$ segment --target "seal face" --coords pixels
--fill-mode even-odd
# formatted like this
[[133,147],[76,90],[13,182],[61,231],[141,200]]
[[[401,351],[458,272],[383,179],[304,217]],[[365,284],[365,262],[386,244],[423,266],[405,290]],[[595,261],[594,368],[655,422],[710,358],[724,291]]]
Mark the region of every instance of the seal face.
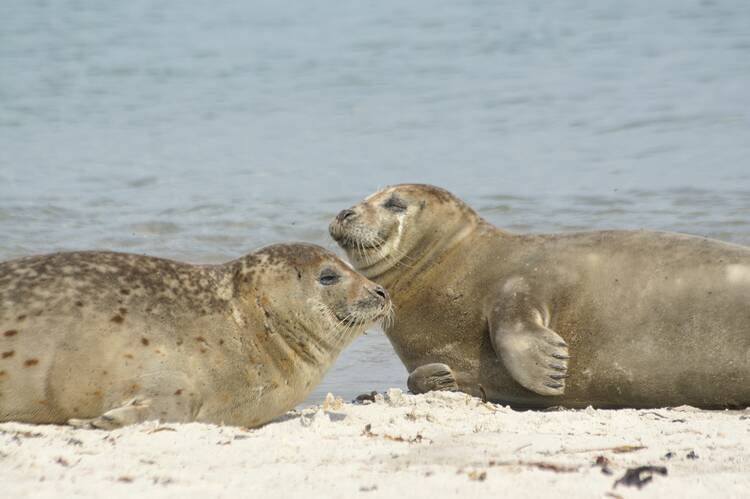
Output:
[[37,423],[61,423],[108,428],[153,419],[168,421],[197,421],[255,426],[268,422],[304,400],[345,346],[368,327],[390,314],[390,301],[385,289],[361,276],[333,254],[317,246],[305,244],[282,244],[267,247],[223,265],[201,266],[138,255],[104,252],[61,253],[27,258],[0,263],[0,421],[12,420]]
[[538,235],[516,235],[494,228],[450,192],[429,185],[407,184],[385,188],[341,213],[330,223],[330,234],[346,252],[357,270],[390,290],[396,311],[395,320],[384,330],[410,373],[408,384],[414,393],[437,389],[463,391],[517,406],[534,407],[556,406],[647,407],[688,404],[701,407],[729,407],[750,405],[750,248],[687,235],[641,231],[615,231]]

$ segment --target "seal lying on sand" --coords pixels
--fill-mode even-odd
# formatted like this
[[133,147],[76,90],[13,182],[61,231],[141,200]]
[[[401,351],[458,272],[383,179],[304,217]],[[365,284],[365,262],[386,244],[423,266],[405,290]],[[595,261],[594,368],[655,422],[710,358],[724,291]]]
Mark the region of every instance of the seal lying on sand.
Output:
[[347,252],[358,271],[389,289],[396,309],[395,321],[385,332],[410,373],[408,384],[411,390],[456,389],[520,407],[568,406],[649,407],[688,404],[701,407],[729,407],[750,405],[750,248],[687,235],[638,231],[613,231],[543,235],[516,235],[499,230],[481,219],[471,208],[445,190],[425,185],[401,185],[384,189],[338,215],[330,225],[330,234]]
[[152,419],[176,422],[194,421],[249,426],[263,425],[303,401],[343,349],[352,340],[391,309],[386,290],[362,277],[331,253],[311,244],[273,245],[226,264],[198,266],[139,255],[104,252],[61,253],[0,263],[0,419],[36,423],[67,423],[108,429]]

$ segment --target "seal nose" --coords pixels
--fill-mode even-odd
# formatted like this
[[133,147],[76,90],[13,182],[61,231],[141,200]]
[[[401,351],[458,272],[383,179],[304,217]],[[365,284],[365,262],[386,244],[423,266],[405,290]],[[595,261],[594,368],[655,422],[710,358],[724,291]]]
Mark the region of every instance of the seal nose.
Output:
[[338,214],[336,218],[339,222],[343,222],[348,218],[352,217],[356,213],[351,209],[344,209]]
[[374,293],[380,297],[385,301],[386,301],[390,298],[389,297],[388,293],[385,288],[379,285],[376,285],[374,289],[373,288]]

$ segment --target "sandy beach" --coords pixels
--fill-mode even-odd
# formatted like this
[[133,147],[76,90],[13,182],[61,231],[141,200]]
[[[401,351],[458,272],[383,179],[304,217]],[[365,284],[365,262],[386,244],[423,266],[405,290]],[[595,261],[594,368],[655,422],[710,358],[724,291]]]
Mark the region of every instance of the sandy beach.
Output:
[[[291,412],[272,423],[256,430],[200,424],[171,424],[147,423],[111,432],[11,423],[0,424],[0,475],[4,497],[101,497],[104,492],[110,497],[317,497],[324,498],[371,497],[545,497],[746,497],[750,489],[750,411],[703,411],[688,407],[652,410],[565,410],[542,412],[522,412],[457,393],[406,394],[393,388],[362,403],[348,403],[330,394],[322,405]],[[654,466],[651,472],[626,472],[641,466]]]

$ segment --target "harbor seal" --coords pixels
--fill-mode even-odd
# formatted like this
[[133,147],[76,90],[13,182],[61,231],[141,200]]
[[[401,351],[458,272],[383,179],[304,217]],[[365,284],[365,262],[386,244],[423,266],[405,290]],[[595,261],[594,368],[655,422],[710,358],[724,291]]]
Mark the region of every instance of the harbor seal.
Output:
[[272,420],[303,401],[347,344],[389,311],[390,301],[385,289],[361,276],[330,252],[309,244],[280,244],[267,247],[223,265],[193,265],[147,256],[107,252],[70,252],[12,260],[0,264],[0,421],[70,424],[108,429],[149,420],[185,422],[193,421],[254,427]]
[[384,330],[409,373],[408,386],[414,393],[436,389],[459,390],[518,407],[655,407],[687,404],[704,408],[743,407],[750,405],[750,248],[695,236],[643,231],[612,231],[532,235],[513,234],[493,227],[462,201],[441,188],[411,184],[386,188],[341,213],[331,222],[330,232],[360,272],[389,289],[395,308],[395,321]]

